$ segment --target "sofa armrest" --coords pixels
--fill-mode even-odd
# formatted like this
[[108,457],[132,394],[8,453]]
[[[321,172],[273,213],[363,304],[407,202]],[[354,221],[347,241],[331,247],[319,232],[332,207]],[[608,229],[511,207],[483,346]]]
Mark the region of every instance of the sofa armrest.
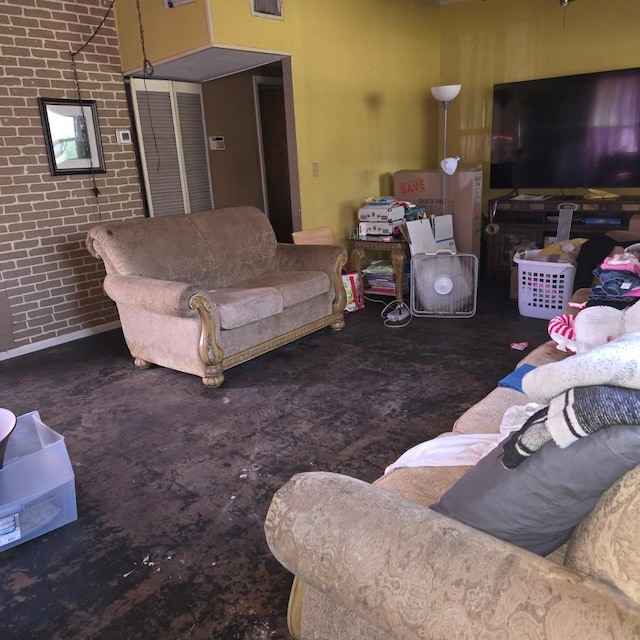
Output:
[[283,243],[278,243],[276,253],[276,268],[284,270],[305,270],[326,271],[330,276],[336,273],[336,268],[340,273],[347,260],[347,251],[339,245],[298,245]]
[[390,638],[516,638],[563,639],[570,636],[591,639],[636,637],[640,630],[640,611],[627,598],[610,587],[365,482],[337,474],[315,472],[296,475],[275,494],[265,521],[266,539],[273,554],[288,569],[311,586],[382,630]]
[[185,317],[198,315],[190,306],[190,300],[196,294],[207,296],[207,292],[201,288],[185,283],[143,277],[108,274],[104,280],[104,289],[108,296],[117,303],[132,305],[144,310],[160,314]]
[[118,304],[127,305],[148,313],[185,318],[199,318],[200,334],[198,349],[202,363],[211,369],[203,379],[207,386],[219,386],[223,381],[222,364],[224,354],[220,344],[220,321],[217,307],[210,299],[206,291],[200,287],[184,283],[143,277],[108,274],[105,278],[103,287],[108,296]]
[[299,245],[278,243],[276,254],[276,269],[285,270],[310,270],[326,272],[332,284],[334,292],[333,313],[340,316],[344,311],[346,304],[346,293],[342,281],[342,269],[348,258],[346,249],[338,245]]

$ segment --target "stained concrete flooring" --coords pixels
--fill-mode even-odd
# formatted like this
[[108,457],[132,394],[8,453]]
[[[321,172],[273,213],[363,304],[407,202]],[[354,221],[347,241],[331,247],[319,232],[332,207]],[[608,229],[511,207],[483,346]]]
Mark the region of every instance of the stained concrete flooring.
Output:
[[0,636],[3,640],[146,639],[286,640],[286,607],[291,577],[270,554],[263,535],[263,520],[273,493],[296,472],[328,469],[372,482],[403,450],[449,429],[457,415],[487,393],[524,355],[509,343],[527,341],[532,347],[546,339],[546,321],[522,317],[504,289],[481,289],[476,316],[466,319],[414,318],[406,328],[385,328],[380,315],[383,305],[368,301],[365,309],[347,316],[343,332],[324,330],[228,371],[222,388],[206,389],[196,377],[160,368],[141,371],[134,368],[119,329],[0,362],[1,405],[20,415],[37,409],[46,424],[63,435],[75,472],[78,520],[0,554]]

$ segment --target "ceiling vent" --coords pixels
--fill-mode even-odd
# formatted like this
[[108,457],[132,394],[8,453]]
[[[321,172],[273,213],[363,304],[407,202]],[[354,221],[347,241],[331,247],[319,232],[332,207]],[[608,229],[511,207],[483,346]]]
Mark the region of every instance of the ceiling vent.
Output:
[[283,19],[283,11],[282,0],[251,0],[252,10],[252,14],[256,16]]

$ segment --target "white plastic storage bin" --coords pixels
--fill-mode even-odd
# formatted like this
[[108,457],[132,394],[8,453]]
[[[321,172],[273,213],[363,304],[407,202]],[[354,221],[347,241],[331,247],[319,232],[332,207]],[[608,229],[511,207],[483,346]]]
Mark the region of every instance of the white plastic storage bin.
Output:
[[77,512],[74,474],[63,437],[42,423],[39,412],[35,411],[18,417],[16,425],[8,441],[3,467],[0,471],[0,552],[44,534],[77,519]]
[[518,253],[513,258],[518,267],[518,306],[520,314],[527,317],[550,319],[564,312],[573,292],[573,286],[575,275],[575,266],[568,263],[538,261],[534,260],[541,250],[530,250]]

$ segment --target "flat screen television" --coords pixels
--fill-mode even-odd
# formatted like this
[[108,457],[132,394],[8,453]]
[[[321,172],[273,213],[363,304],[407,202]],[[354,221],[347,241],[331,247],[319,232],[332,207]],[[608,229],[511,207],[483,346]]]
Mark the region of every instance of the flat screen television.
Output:
[[640,68],[627,69],[499,84],[494,85],[491,149],[490,188],[495,189],[508,189],[621,188],[640,188]]

